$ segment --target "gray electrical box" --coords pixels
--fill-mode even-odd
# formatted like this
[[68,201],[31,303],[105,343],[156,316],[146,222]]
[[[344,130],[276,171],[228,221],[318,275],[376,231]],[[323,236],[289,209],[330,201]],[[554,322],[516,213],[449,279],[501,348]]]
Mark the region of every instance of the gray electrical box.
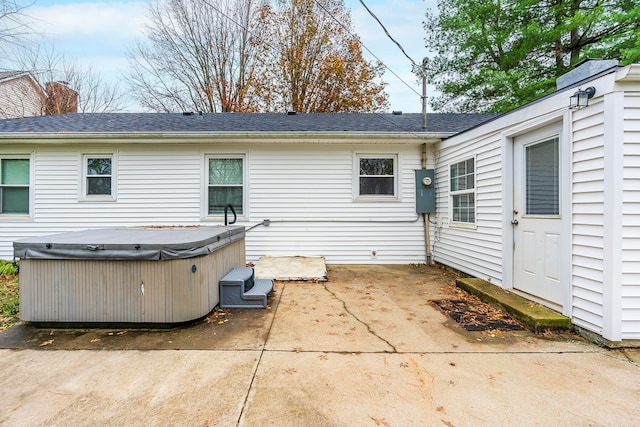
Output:
[[416,196],[416,213],[432,213],[436,211],[435,206],[435,174],[433,169],[415,170]]

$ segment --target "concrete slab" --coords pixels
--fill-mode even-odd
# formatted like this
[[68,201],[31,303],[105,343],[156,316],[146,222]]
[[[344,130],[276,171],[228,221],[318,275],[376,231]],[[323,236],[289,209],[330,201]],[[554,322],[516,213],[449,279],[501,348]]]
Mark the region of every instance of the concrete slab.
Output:
[[325,263],[325,258],[321,256],[314,257],[292,256],[281,257],[267,256],[263,256],[256,264],[254,268],[256,278],[272,279],[283,281],[327,281],[327,271]]
[[16,427],[47,426],[100,426],[163,426],[178,425],[185,426],[234,426],[240,417],[247,391],[250,386],[260,355],[257,351],[214,352],[201,351],[66,351],[0,350],[0,388],[3,392],[0,402],[0,425]]
[[[291,353],[267,352],[262,359],[240,425],[335,426],[343,425],[366,426],[554,426],[579,426],[634,425],[640,418],[634,400],[640,397],[640,387],[625,375],[632,372],[634,380],[638,378],[638,370],[616,357],[608,357],[598,353],[576,354],[499,354],[448,353],[406,354],[334,353],[309,352]],[[596,370],[587,369],[598,365]]]
[[604,350],[571,333],[535,334],[529,331],[467,332],[429,303],[434,299],[450,297],[456,278],[446,272],[424,266],[328,266],[328,282],[277,282],[267,310],[230,310],[224,316],[171,330],[39,330],[16,341],[19,332],[0,331],[0,347],[13,348],[0,350],[0,426],[67,425],[297,426],[312,425],[404,426],[409,425],[490,426],[501,425],[639,425],[640,366],[629,350]]

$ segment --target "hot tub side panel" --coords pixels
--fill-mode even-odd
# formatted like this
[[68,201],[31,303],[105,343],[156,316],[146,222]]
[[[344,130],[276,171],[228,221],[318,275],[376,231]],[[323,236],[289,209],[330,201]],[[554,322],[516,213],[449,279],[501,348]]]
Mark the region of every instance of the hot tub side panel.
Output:
[[134,260],[63,260],[29,259],[21,260],[21,278],[20,315],[22,320],[34,322],[106,323],[179,323],[199,318],[210,312],[219,302],[219,280],[233,268],[245,265],[245,244],[243,238],[205,256],[164,261]]

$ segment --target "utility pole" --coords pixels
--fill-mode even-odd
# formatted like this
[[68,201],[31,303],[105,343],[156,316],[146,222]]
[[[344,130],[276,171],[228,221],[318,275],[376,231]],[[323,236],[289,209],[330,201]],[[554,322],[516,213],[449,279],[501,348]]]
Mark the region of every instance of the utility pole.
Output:
[[424,57],[422,63],[422,95],[421,99],[422,103],[422,129],[426,129],[427,125],[427,73],[428,57]]

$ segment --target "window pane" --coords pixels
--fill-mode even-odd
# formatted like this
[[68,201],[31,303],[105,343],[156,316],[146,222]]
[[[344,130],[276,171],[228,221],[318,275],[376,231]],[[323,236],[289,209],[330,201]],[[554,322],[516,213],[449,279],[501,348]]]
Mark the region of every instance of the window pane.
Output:
[[457,195],[452,196],[452,209],[453,221],[456,222],[475,223],[475,197],[473,193]]
[[111,177],[97,177],[87,177],[87,195],[111,195]]
[[1,184],[10,185],[29,185],[29,159],[2,159],[0,166],[1,172]]
[[237,215],[243,215],[243,191],[242,187],[217,187],[213,186],[209,188],[209,195],[208,214],[223,214],[224,208],[227,204],[231,204],[235,210]]
[[243,183],[242,159],[209,159],[209,184],[220,185],[242,185]]
[[360,177],[360,195],[394,195],[394,177]]
[[393,164],[395,159],[391,158],[360,158],[360,175],[394,175]]
[[2,210],[3,214],[29,214],[29,191],[28,187],[6,187],[1,189],[0,190],[1,194]]
[[87,175],[111,175],[111,158],[87,158]]
[[525,155],[526,157],[526,186],[525,195],[526,201],[525,206],[526,214],[535,215],[559,215],[559,166],[558,137],[554,139],[526,147]]

